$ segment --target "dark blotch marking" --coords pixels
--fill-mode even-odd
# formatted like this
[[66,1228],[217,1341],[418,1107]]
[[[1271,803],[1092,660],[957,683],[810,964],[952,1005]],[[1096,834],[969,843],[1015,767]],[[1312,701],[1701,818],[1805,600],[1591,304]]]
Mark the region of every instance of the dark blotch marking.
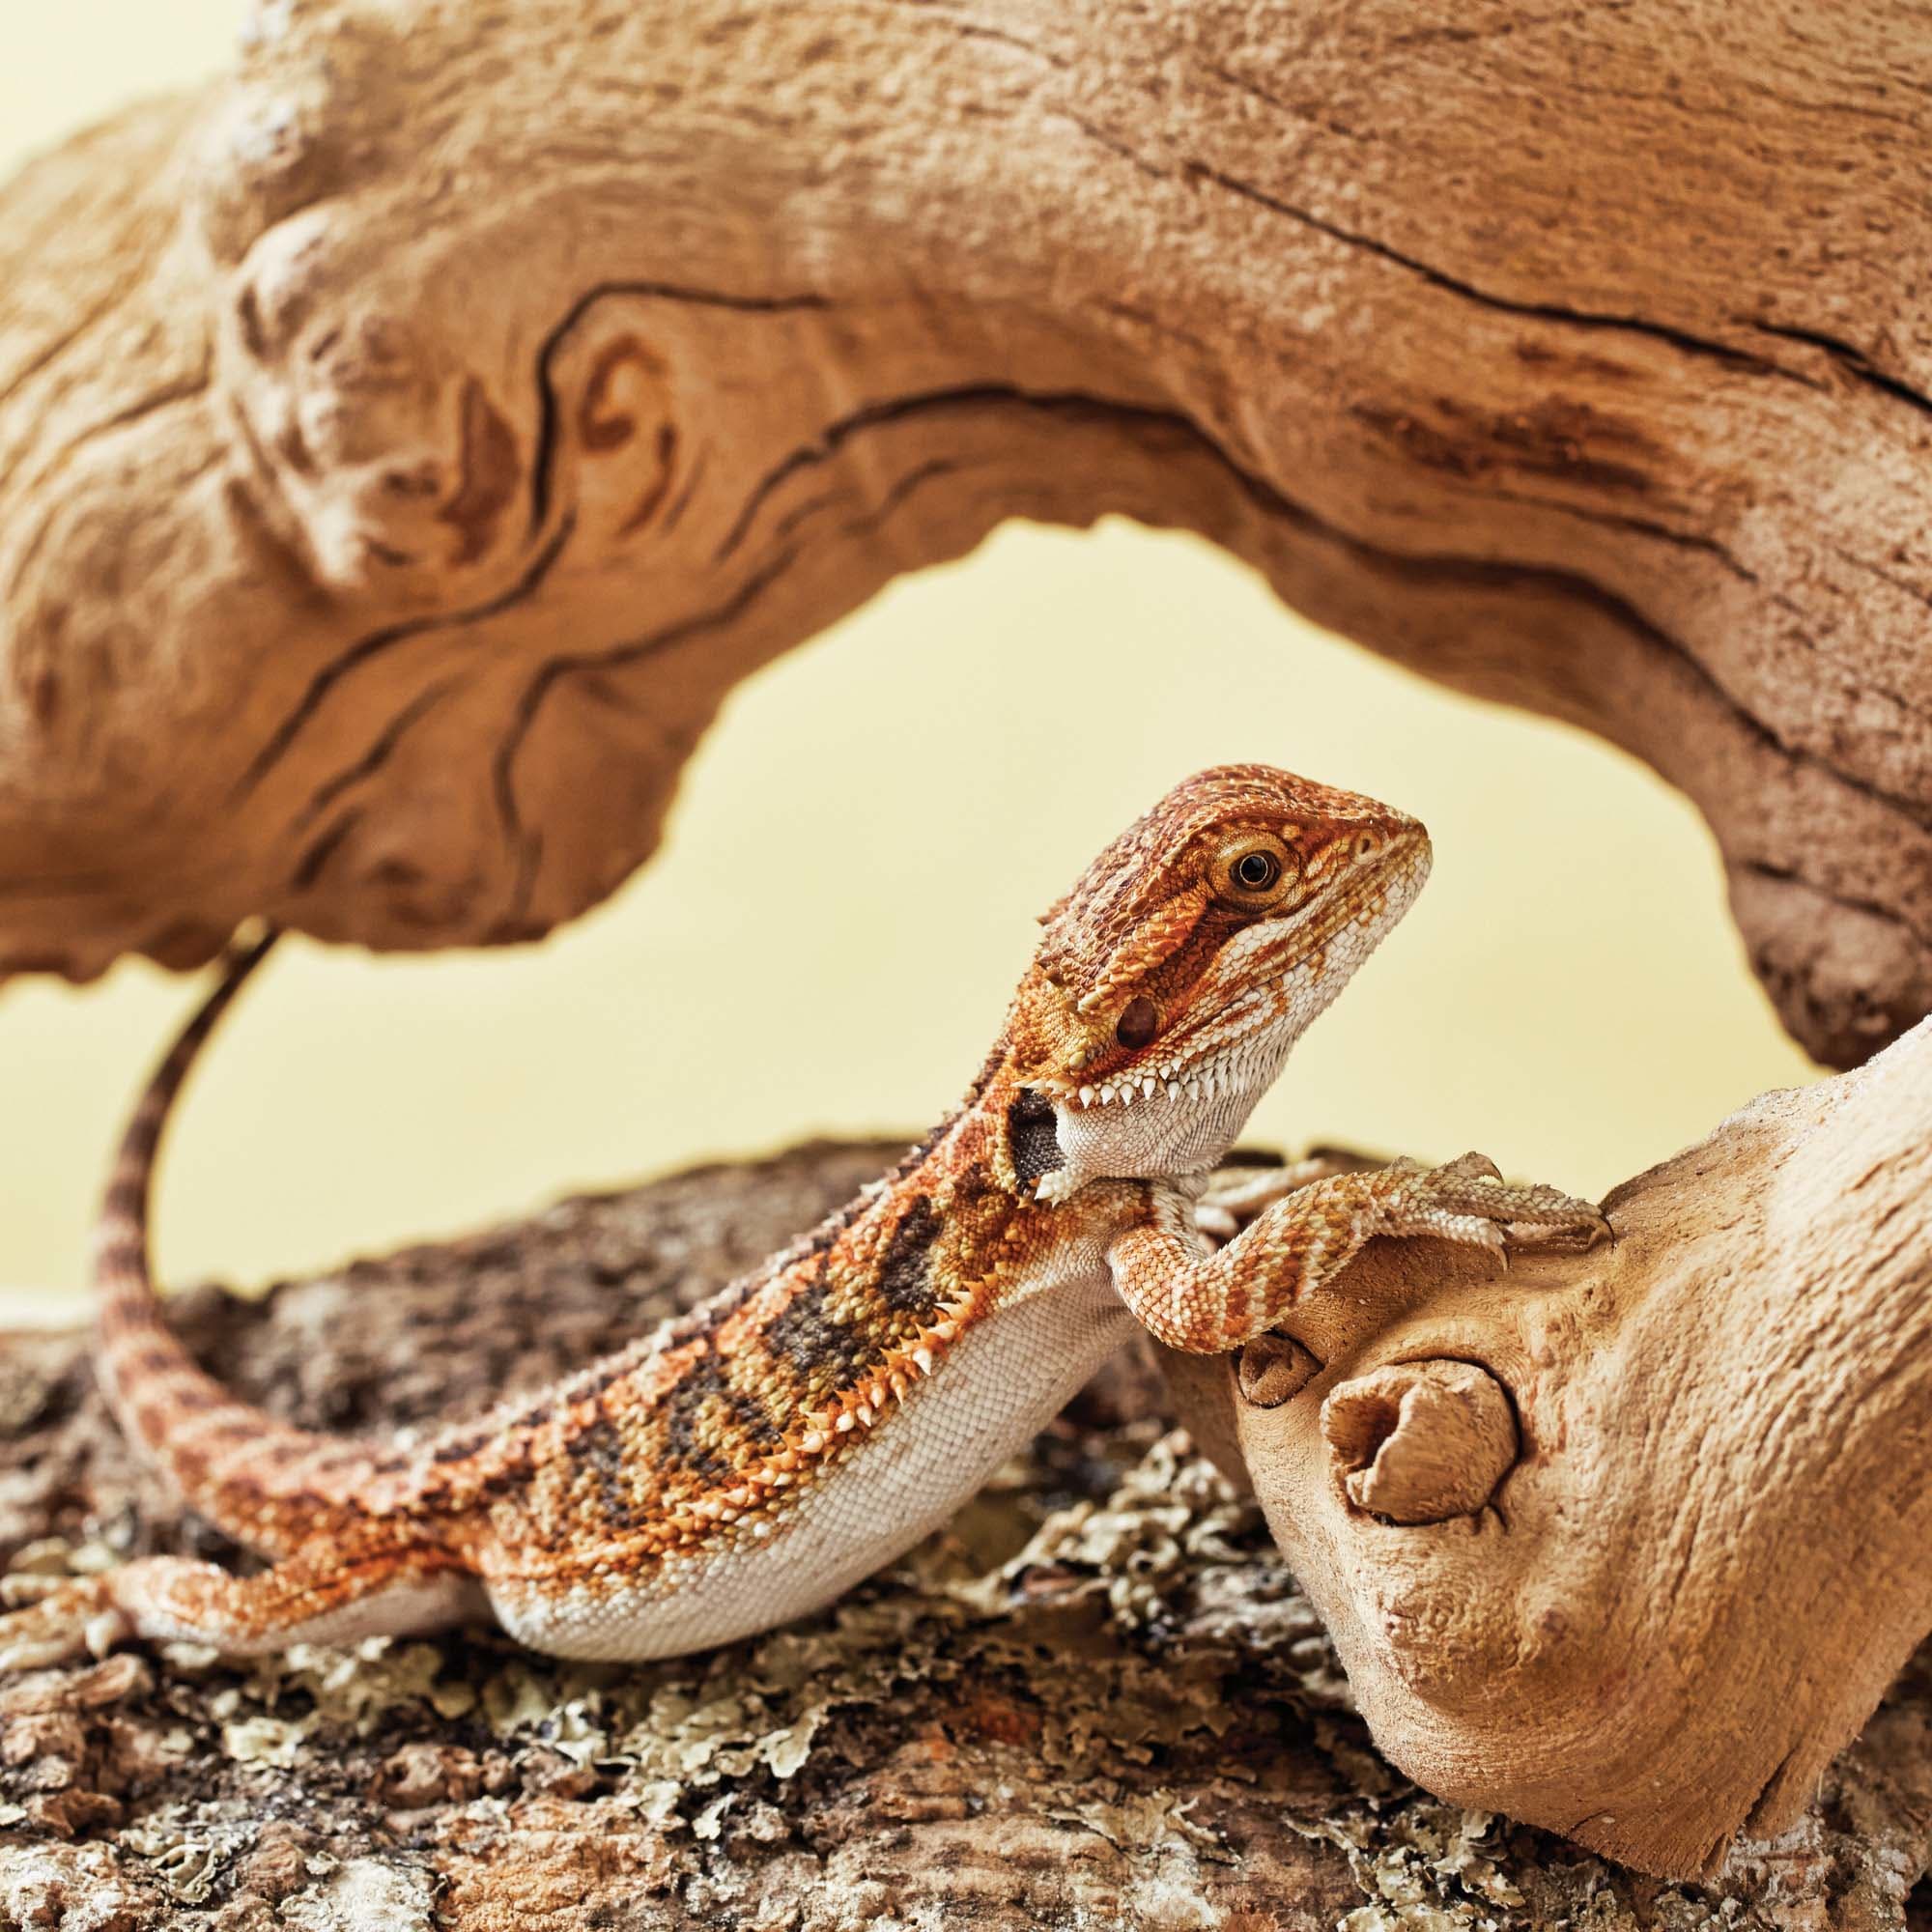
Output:
[[956,1177],[950,1193],[950,1202],[955,1210],[965,1209],[991,1194],[1006,1191],[997,1187],[984,1162],[976,1158]]
[[626,1464],[621,1435],[609,1416],[600,1416],[578,1439],[577,1452],[596,1480],[602,1513],[612,1528],[623,1531],[636,1526],[635,1499],[626,1476]]
[[830,1307],[832,1285],[822,1264],[818,1274],[772,1322],[765,1338],[772,1351],[785,1360],[807,1383],[847,1387],[883,1356],[881,1348],[864,1333],[834,1317]]
[[1007,1122],[1010,1155],[1017,1179],[1023,1187],[1029,1187],[1064,1164],[1064,1156],[1057,1143],[1055,1104],[1041,1092],[1023,1087],[1009,1106]]
[[705,1406],[724,1393],[722,1365],[716,1356],[709,1353],[693,1364],[665,1398],[660,1413],[665,1435],[667,1463],[690,1471],[707,1485],[723,1482],[730,1473],[730,1465],[700,1438]]
[[913,1314],[928,1312],[935,1305],[936,1297],[928,1265],[930,1251],[943,1227],[943,1219],[927,1196],[917,1196],[895,1229],[880,1265],[876,1284],[880,1298],[893,1311]]
[[704,1439],[706,1412],[714,1409],[711,1434],[767,1448],[780,1440],[781,1431],[755,1401],[728,1384],[724,1361],[713,1351],[696,1360],[663,1400],[658,1412],[664,1432],[666,1463],[688,1471],[709,1486],[724,1482],[734,1473],[734,1464]]

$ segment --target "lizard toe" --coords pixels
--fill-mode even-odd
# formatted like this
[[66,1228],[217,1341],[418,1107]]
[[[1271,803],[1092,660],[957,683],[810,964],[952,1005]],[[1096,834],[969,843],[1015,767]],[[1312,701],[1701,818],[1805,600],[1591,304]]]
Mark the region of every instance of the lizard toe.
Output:
[[1614,1231],[1607,1217],[1592,1204],[1565,1199],[1560,1205],[1549,1205],[1536,1212],[1513,1218],[1508,1225],[1511,1239],[1520,1245],[1543,1245],[1570,1247],[1585,1252],[1602,1242],[1614,1243]]

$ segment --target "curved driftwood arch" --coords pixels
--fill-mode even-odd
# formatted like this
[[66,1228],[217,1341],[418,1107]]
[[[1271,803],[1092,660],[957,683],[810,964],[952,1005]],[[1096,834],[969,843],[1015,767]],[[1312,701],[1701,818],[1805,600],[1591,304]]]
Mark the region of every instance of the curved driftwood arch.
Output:
[[1931,251],[1923,78],[1932,30],[1904,1],[1830,9],[1784,0],[1536,11],[1518,4],[912,4],[522,0],[508,8],[275,0],[258,7],[234,83],[132,112],[28,168],[0,203],[0,967],[91,975],[126,948],[189,964],[254,911],[328,938],[416,948],[531,936],[602,898],[651,851],[681,764],[732,682],[914,565],[960,554],[1009,515],[1083,522],[1109,511],[1200,530],[1257,564],[1294,607],[1436,677],[1584,724],[1641,754],[1701,806],[1721,841],[1750,955],[1800,1040],[1847,1065],[1932,1008],[1932,687],[1923,641],[1932,596],[1932,358],[1918,293]]

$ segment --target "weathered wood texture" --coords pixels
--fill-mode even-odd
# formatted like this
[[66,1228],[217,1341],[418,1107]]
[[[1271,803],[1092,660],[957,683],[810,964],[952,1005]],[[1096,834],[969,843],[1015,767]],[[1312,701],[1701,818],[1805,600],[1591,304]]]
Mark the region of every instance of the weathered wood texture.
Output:
[[[1254,1486],[1289,1563],[1320,1612],[1382,1749],[1432,1790],[1546,1825],[1650,1871],[1700,1872],[1736,1834],[1782,1834],[1812,1802],[1817,1780],[1932,1627],[1932,1022],[1860,1069],[1822,1086],[1764,1095],[1694,1147],[1617,1188],[1606,1201],[1618,1239],[1585,1254],[1521,1253],[1507,1269],[1427,1241],[1374,1243],[1338,1286],[1285,1324],[1321,1368],[1285,1403],[1243,1401],[1226,1361],[1176,1365],[1196,1435]],[[1503,1439],[1499,1482],[1490,1476],[1492,1417]]]
[[1696,800],[1720,838],[1750,956],[1800,1040],[1849,1065],[1932,1008],[1931,326],[1930,19],[1912,0],[1654,0],[1544,9],[1516,0],[1055,0],[749,5],[747,0],[263,0],[232,84],[135,110],[40,161],[0,195],[0,967],[91,975],[128,947],[180,965],[205,959],[244,914],[391,949],[524,938],[594,904],[652,851],[680,766],[731,683],[913,566],[961,554],[1008,516],[1083,523],[1109,511],[1202,531],[1256,564],[1293,606],[1435,677],[1577,722],[1634,750]]
[[[1707,1885],[1646,1880],[1552,1838],[1426,1797],[1371,1747],[1318,1622],[1253,1511],[1143,1420],[1151,1390],[1124,1370],[1094,1387],[1029,1458],[901,1570],[795,1631],[697,1660],[632,1669],[557,1666],[479,1635],[235,1668],[136,1653],[0,1686],[0,1926],[258,1932],[279,1925],[345,1932],[579,1932],[579,1928],[987,1928],[1172,1932],[1522,1932],[1570,1923],[1599,1932],[1874,1932],[1919,1923],[1908,1901],[1932,1851],[1932,1675],[1915,1662],[1785,1839],[1743,1850]],[[204,1290],[182,1304],[183,1327],[208,1361],[251,1396],[314,1426],[409,1425],[547,1378],[715,1286],[875,1171],[882,1149],[818,1148],[759,1168],[703,1171],[615,1198],[568,1204],[521,1227],[355,1267],[250,1306]],[[0,1354],[0,1548],[31,1570],[160,1547],[233,1556],[134,1469],[91,1385],[78,1337],[11,1338]]]

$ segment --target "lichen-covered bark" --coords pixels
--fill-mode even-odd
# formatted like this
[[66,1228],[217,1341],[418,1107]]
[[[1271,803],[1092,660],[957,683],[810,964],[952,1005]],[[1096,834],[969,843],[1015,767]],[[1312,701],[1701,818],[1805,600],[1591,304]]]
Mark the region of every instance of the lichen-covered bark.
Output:
[[1717,831],[1752,959],[1795,1035],[1821,1057],[1849,1065],[1932,1008],[1931,465],[1924,85],[1932,28],[1909,0],[1654,0],[1550,11],[1509,0],[902,4],[451,0],[264,0],[233,85],[138,111],[39,162],[0,195],[0,967],[92,975],[125,948],[190,964],[252,912],[326,937],[397,948],[521,939],[594,904],[653,850],[681,764],[732,682],[914,565],[958,554],[1013,514],[1081,523],[1110,511],[1202,531],[1256,564],[1294,607],[1437,678],[1577,722],[1634,750],[1694,798]]
[[[1225,1928],[1225,1932],[1521,1932],[1568,1923],[1608,1932],[1899,1927],[1932,1844],[1932,1674],[1915,1662],[1787,1839],[1740,1852],[1709,1886],[1644,1880],[1548,1836],[1427,1798],[1376,1755],[1314,1615],[1253,1512],[1148,1415],[1154,1388],[1131,1362],[1108,1377],[943,1536],[821,1618],[715,1655],[638,1668],[561,1666],[482,1634],[225,1667],[192,1652],[132,1653],[0,1686],[0,1925],[264,1932],[270,1928]],[[523,1226],[355,1266],[249,1306],[203,1290],[179,1306],[195,1348],[246,1393],[312,1425],[411,1424],[549,1376],[715,1286],[877,1169],[883,1149],[819,1147],[760,1167],[706,1170],[620,1196],[567,1204]],[[30,1572],[156,1548],[219,1548],[132,1467],[90,1385],[79,1337],[10,1338],[0,1355],[0,1548]]]

